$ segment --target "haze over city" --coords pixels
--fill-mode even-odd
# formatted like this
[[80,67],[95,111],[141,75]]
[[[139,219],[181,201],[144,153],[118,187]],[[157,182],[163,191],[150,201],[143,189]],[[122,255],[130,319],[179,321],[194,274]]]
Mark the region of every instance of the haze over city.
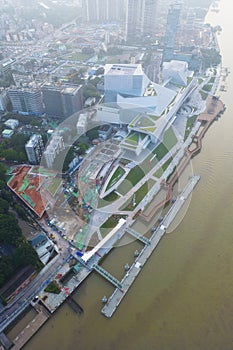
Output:
[[11,0],[0,0],[0,349],[86,349],[173,350],[230,349],[232,345],[232,244],[232,163],[231,76],[232,57],[231,42],[233,4],[228,0]]

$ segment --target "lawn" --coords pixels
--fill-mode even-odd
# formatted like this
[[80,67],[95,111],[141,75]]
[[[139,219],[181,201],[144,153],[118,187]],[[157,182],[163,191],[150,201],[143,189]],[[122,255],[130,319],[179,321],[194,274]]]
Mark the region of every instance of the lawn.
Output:
[[144,171],[138,166],[137,166],[132,169],[131,169],[129,173],[122,183],[120,185],[117,190],[120,194],[124,195],[138,183],[145,175]]
[[84,61],[91,57],[91,55],[89,55],[79,52],[81,53],[76,52],[78,53],[75,52],[66,59],[68,59],[76,61]]
[[104,222],[102,226],[100,228],[101,235],[104,237],[112,230],[113,230],[114,226],[115,228],[119,221],[119,219],[123,217],[122,215],[112,215],[108,220]]
[[175,134],[171,126],[169,129],[165,131],[163,140],[163,144],[167,147],[168,150],[170,150],[176,145],[177,141],[176,135]]
[[119,195],[118,195],[114,192],[111,193],[103,199],[99,199],[98,203],[98,207],[100,208],[105,206],[117,200],[118,198],[119,200]]
[[203,86],[203,90],[207,92],[210,92],[212,88],[213,85],[211,84],[207,84]]
[[206,100],[208,96],[208,94],[202,91],[200,91],[200,95],[201,93],[202,100]]
[[191,131],[198,116],[196,115],[193,116],[189,118],[188,119],[186,124],[186,128],[185,132],[184,141],[186,140],[189,135]]
[[217,77],[213,77],[209,80],[209,84],[213,84],[215,82],[215,78]]
[[137,145],[138,141],[138,134],[136,133],[130,133],[127,138],[127,140],[129,140],[134,141]]
[[121,177],[125,174],[125,170],[122,167],[118,166],[107,185],[106,190],[107,191],[117,183]]
[[128,180],[134,187],[145,175],[144,171],[138,166],[137,166],[130,170],[130,171],[126,178],[126,180]]
[[121,208],[121,210],[129,211],[133,211],[136,206],[140,203],[147,194],[150,189],[152,188],[155,183],[154,181],[150,179],[150,180],[142,185],[135,193],[135,195],[130,198],[127,202],[125,207]]
[[168,167],[172,161],[173,158],[172,157],[170,158],[164,163],[160,169],[158,169],[154,175],[155,177],[160,178]]
[[48,189],[50,193],[54,196],[56,193],[61,184],[62,180],[63,179],[55,178],[51,180],[53,181],[49,184]]
[[143,127],[147,127],[154,126],[154,124],[149,118],[145,117],[141,117],[136,126]]

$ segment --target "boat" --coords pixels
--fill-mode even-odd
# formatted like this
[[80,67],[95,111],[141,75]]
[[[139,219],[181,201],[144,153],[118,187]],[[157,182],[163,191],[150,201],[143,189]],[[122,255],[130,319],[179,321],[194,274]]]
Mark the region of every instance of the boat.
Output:
[[108,299],[105,295],[102,299],[102,302],[105,303],[109,300]]
[[128,271],[130,267],[128,263],[126,263],[124,267],[126,271]]
[[135,250],[134,255],[134,257],[138,257],[139,255],[139,254],[138,250]]

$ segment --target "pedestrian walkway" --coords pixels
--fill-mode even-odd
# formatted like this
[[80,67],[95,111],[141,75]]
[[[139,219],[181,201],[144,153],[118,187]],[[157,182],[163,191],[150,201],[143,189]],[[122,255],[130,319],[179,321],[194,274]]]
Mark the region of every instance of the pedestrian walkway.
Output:
[[122,290],[122,284],[113,276],[108,272],[98,265],[94,265],[93,267],[95,271],[96,271],[111,283],[116,287],[121,290]]
[[134,237],[139,240],[146,245],[150,245],[151,244],[149,240],[145,237],[140,234],[134,230],[130,228],[126,228],[128,229],[126,231],[132,235]]

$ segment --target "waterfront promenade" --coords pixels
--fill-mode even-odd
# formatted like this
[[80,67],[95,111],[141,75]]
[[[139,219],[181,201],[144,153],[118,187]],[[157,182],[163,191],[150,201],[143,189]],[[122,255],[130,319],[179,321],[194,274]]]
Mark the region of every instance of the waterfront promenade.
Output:
[[122,289],[116,288],[114,292],[102,310],[102,314],[109,318],[113,315],[122,300],[138,275],[147,261],[148,259],[155,249],[166,232],[166,230],[170,225],[175,218],[178,213],[183,206],[186,200],[189,196],[200,179],[200,176],[193,176],[190,180],[187,185],[178,198],[165,217],[161,224],[152,236],[150,240],[150,244],[145,246],[142,250],[138,257],[130,268],[121,282]]

